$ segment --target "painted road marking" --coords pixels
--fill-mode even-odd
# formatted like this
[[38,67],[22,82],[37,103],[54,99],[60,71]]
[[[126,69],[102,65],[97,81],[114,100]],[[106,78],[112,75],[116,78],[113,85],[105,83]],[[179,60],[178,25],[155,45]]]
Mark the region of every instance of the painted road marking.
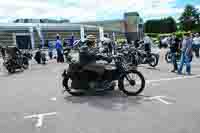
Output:
[[58,114],[56,113],[58,112],[54,112],[50,113],[38,114],[31,115],[29,116],[25,116],[24,119],[37,118],[37,122],[35,126],[39,128],[40,127],[42,127],[43,123],[44,116],[49,116]]
[[52,101],[56,101],[57,99],[58,98],[54,97],[50,99]]
[[184,76],[171,78],[167,78],[155,80],[147,80],[146,83],[151,83],[165,81],[177,80],[186,79],[200,78],[200,75],[196,75],[192,76]]
[[168,105],[170,104],[174,104],[163,99],[170,99],[168,97],[164,96],[155,96],[153,97],[145,97],[144,100],[156,100]]

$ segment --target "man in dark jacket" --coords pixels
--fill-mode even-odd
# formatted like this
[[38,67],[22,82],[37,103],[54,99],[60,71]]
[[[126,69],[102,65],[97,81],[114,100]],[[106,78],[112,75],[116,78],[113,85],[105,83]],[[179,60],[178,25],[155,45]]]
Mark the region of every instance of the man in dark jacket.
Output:
[[83,67],[84,70],[86,70],[94,72],[98,74],[97,80],[100,81],[102,81],[102,77],[104,73],[105,67],[105,65],[99,64],[96,63],[97,60],[105,60],[109,62],[113,61],[111,59],[111,58],[100,56],[102,55],[97,55],[98,51],[98,50],[99,49],[95,48],[95,43],[96,37],[92,35],[88,35],[86,39],[85,43],[81,48],[79,56],[80,62],[80,63]]
[[178,51],[180,43],[179,39],[173,35],[170,40],[170,51],[172,55],[173,70],[170,72],[174,72],[177,71],[178,68],[177,63],[176,55]]

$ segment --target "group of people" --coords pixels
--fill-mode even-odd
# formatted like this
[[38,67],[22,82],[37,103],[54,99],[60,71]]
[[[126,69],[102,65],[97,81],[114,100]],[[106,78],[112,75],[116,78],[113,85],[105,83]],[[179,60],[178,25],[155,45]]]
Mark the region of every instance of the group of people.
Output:
[[[182,74],[182,72],[184,64],[186,65],[186,71],[188,75],[191,75],[191,64],[193,57],[193,52],[195,52],[196,57],[200,57],[199,56],[200,38],[198,33],[194,34],[190,33],[185,33],[183,37],[182,38],[178,38],[174,35],[171,36],[169,40],[170,51],[172,56],[172,58],[173,70],[170,72],[177,72],[178,74]],[[178,66],[177,61],[177,53],[180,53],[181,55],[180,59],[180,63]]]

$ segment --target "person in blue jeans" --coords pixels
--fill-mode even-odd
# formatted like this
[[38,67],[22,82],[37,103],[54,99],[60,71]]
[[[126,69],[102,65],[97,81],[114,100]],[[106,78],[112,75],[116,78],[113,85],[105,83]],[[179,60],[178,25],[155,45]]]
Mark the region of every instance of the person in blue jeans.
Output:
[[173,70],[170,72],[176,72],[178,69],[177,60],[176,57],[177,59],[176,55],[178,51],[179,47],[179,43],[180,43],[179,39],[174,35],[173,35],[170,40],[170,50],[172,57]]
[[188,75],[191,75],[191,69],[192,53],[192,38],[190,37],[190,33],[186,33],[185,36],[185,37],[182,43],[182,47],[181,52],[182,50],[181,56],[180,65],[178,69],[178,74],[182,74],[182,70],[185,63],[186,67],[186,71]]
[[59,35],[57,35],[56,39],[56,43],[57,57],[57,62],[59,63],[60,62],[64,62],[63,59],[63,49],[61,41]]

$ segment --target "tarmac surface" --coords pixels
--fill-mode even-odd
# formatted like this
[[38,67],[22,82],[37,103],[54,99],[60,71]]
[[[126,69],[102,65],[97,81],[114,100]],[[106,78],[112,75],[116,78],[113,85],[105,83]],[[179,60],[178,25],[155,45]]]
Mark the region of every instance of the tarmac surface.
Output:
[[136,97],[127,97],[121,92],[117,90],[103,96],[96,96],[74,97],[66,93],[62,94],[63,87],[61,83],[62,79],[61,74],[68,65],[66,64],[58,64],[54,61],[49,61],[47,65],[38,65],[33,61],[29,69],[12,75],[8,75],[4,68],[1,67],[0,72],[0,132],[5,133],[80,133],[134,133],[132,132],[142,133],[199,133],[200,129],[200,89],[199,85],[200,81],[200,59],[194,59],[192,66],[192,76],[180,75],[170,72],[172,65],[164,62],[164,55],[165,51],[161,50],[160,64],[154,69],[145,64],[139,67],[146,80],[146,87],[141,95]]

